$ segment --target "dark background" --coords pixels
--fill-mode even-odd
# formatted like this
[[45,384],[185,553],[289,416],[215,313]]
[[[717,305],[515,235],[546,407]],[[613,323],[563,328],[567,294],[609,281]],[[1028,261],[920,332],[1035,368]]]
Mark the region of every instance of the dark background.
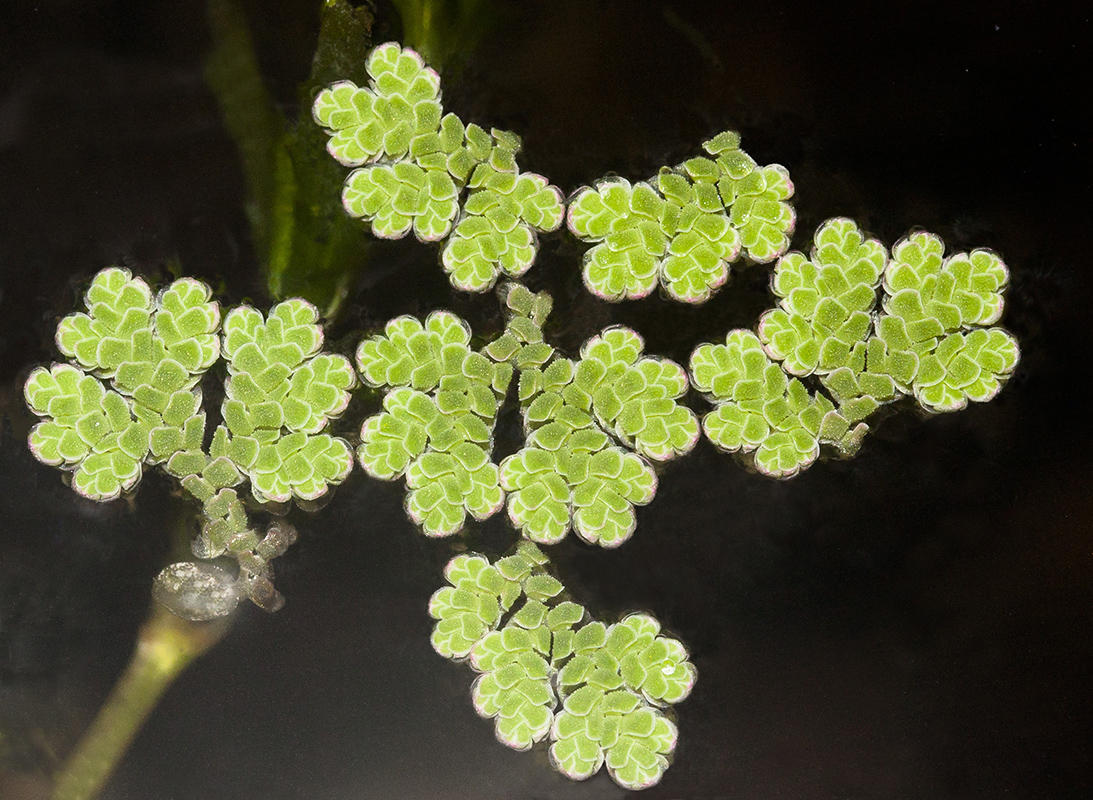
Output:
[[[987,246],[1001,252],[1012,273],[1005,324],[1020,340],[1023,362],[996,401],[938,418],[903,412],[882,422],[854,461],[821,463],[785,484],[752,475],[705,443],[667,470],[631,541],[612,553],[569,540],[549,551],[568,590],[604,619],[645,608],[688,645],[700,674],[693,696],[677,708],[681,736],[673,767],[643,798],[1063,798],[1092,796],[1093,524],[1089,384],[1090,269],[1089,14],[1082,3],[716,3],[498,2],[508,13],[457,73],[445,75],[445,106],[469,120],[523,134],[523,167],[547,175],[567,193],[611,171],[636,180],[697,153],[703,139],[726,128],[738,129],[754,158],[787,166],[797,187],[798,249],[823,219],[847,214],[889,245],[914,225],[940,233],[953,250]],[[0,19],[0,797],[37,798],[126,662],[178,516],[191,512],[160,473],[146,476],[136,497],[102,506],[82,500],[26,451],[22,384],[31,367],[53,360],[52,333],[99,268],[118,262],[156,281],[175,265],[212,284],[222,303],[267,302],[248,236],[241,169],[200,71],[209,42],[200,1],[49,0],[5,3]],[[577,785],[552,772],[544,749],[526,755],[503,748],[469,703],[472,672],[433,653],[425,605],[454,546],[496,551],[515,541],[501,515],[454,542],[425,540],[403,515],[401,486],[371,481],[357,470],[321,513],[293,512],[302,539],[276,566],[287,606],[275,616],[243,607],[228,637],[179,679],[153,714],[103,796],[112,800],[427,798],[607,798],[625,795],[604,774]],[[579,287],[579,249],[566,234],[548,235],[528,282],[558,298],[550,334],[570,350],[610,321],[634,325],[652,351],[684,362],[693,346],[754,322],[771,303],[765,269],[742,270],[708,306],[692,310],[654,299],[615,308],[594,300]],[[342,353],[390,316],[451,306],[486,333],[500,325],[494,299],[455,296],[437,265],[437,249],[410,241],[381,246],[329,338]],[[247,3],[269,88],[292,111],[295,84],[305,77],[318,26],[314,2]],[[362,395],[356,419],[376,403]]]

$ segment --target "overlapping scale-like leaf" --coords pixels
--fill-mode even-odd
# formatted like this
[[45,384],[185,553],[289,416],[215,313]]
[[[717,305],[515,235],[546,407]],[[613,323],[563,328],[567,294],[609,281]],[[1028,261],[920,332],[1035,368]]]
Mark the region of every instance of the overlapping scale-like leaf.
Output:
[[95,370],[107,377],[113,377],[121,365],[134,360],[134,338],[139,338],[149,357],[153,356],[151,339],[153,302],[151,290],[141,278],[133,278],[129,270],[113,267],[101,271],[95,276],[85,298],[88,313],[76,313],[62,319],[56,332],[56,342],[59,350],[87,370]]
[[659,623],[647,614],[632,614],[611,627],[596,621],[582,623],[587,614],[582,607],[564,598],[562,585],[546,572],[546,559],[534,545],[524,541],[516,553],[493,564],[480,555],[460,555],[451,561],[445,571],[450,585],[439,590],[430,601],[430,614],[437,620],[432,639],[435,648],[448,658],[469,658],[471,666],[481,674],[474,683],[471,697],[480,716],[494,718],[498,740],[522,751],[549,737],[551,761],[560,772],[574,779],[588,778],[606,764],[613,779],[625,788],[638,789],[654,785],[662,776],[676,743],[677,730],[658,708],[685,699],[697,676],[680,641],[661,634]]
[[[135,485],[141,474],[140,462],[162,463],[183,449],[200,449],[205,417],[200,412],[200,393],[192,388],[200,376],[219,356],[219,309],[206,285],[188,278],[177,280],[154,299],[146,283],[122,268],[113,267],[101,271],[94,278],[86,296],[87,312],[64,317],[57,329],[57,347],[79,365],[81,392],[68,385],[74,379],[65,367],[61,384],[36,372],[34,394],[39,395],[46,382],[68,399],[52,403],[59,416],[45,408],[34,409],[47,419],[32,433],[32,449],[48,462],[74,470],[73,485],[83,495],[104,501]],[[108,391],[82,370],[89,370],[109,380],[116,391]],[[89,450],[81,454],[76,441],[83,442]]]
[[677,402],[687,391],[688,383],[685,371],[677,363],[664,359],[640,358],[644,344],[640,336],[629,328],[615,327],[606,330],[583,345],[574,377],[574,386],[582,394],[591,398],[591,405],[597,421],[640,454],[656,461],[665,461],[689,452],[697,441],[698,425],[695,414]]
[[935,411],[962,410],[969,400],[980,402],[993,399],[1020,359],[1017,342],[1002,328],[982,328],[1000,319],[1009,271],[993,252],[980,250],[943,257],[944,245],[938,237],[924,232],[914,232],[893,247],[893,258],[884,274],[884,312],[876,322],[878,359],[883,359],[886,371],[901,391],[914,395],[925,408]]
[[606,692],[591,686],[585,686],[567,698],[552,727],[551,760],[556,769],[574,780],[583,780],[596,773],[605,762],[612,777],[619,785],[634,790],[647,788],[659,782],[668,766],[668,757],[674,749],[677,739],[677,731],[674,725],[660,713],[642,704],[637,696],[624,690]]
[[[503,629],[490,632],[477,643],[471,653],[471,665],[483,674],[476,680],[472,690],[472,699],[479,714],[487,718],[496,718],[496,730],[499,741],[515,749],[525,750],[545,737],[550,729],[557,700],[552,685],[553,670],[550,663],[553,631],[547,621],[549,610],[540,600],[529,598]],[[524,592],[528,593],[527,580],[552,581],[557,586],[551,596],[562,588],[554,579],[543,574],[526,578]]]
[[366,67],[371,79],[369,88],[359,87],[348,81],[339,82],[320,92],[314,101],[313,112],[315,120],[332,134],[327,149],[342,164],[356,166],[381,158],[397,159],[406,155],[415,136],[432,132],[438,128],[441,116],[439,75],[424,64],[420,56],[409,48],[401,48],[395,43],[387,43],[374,49],[369,56]]
[[97,379],[70,365],[54,365],[51,369],[37,368],[30,375],[23,391],[29,408],[44,420],[32,428],[29,437],[29,449],[41,462],[73,471],[72,485],[81,495],[96,500],[109,500],[134,487],[141,477],[141,463],[149,451],[149,429],[131,416],[130,402],[116,392],[105,389]]
[[349,175],[341,197],[348,213],[371,223],[375,236],[400,239],[412,230],[420,241],[431,242],[450,237],[443,249],[442,262],[454,286],[465,291],[486,292],[503,272],[516,278],[530,268],[537,250],[536,231],[549,232],[560,226],[565,210],[561,192],[540,175],[520,172],[515,162],[522,143],[517,135],[495,129],[489,132],[473,124],[465,126],[453,113],[442,116],[438,76],[411,50],[390,42],[375,49],[369,57],[370,86],[364,89],[344,80],[321,91],[314,102],[313,116],[331,135],[327,150],[344,165],[363,167]]
[[695,205],[687,205],[681,210],[674,226],[674,232],[659,272],[661,282],[669,296],[682,302],[693,303],[704,303],[728,279],[728,264],[736,260],[741,249],[741,236],[721,211],[708,212]]
[[225,319],[223,349],[229,363],[222,413],[231,440],[225,444],[225,457],[250,479],[252,490],[259,501],[285,502],[293,498],[315,500],[347,476],[354,460],[345,440],[322,433],[329,421],[344,412],[356,379],[351,363],[343,356],[319,352],[324,342],[315,307],[299,298],[277,304],[266,317],[247,305],[232,310]]
[[343,439],[325,434],[309,435],[302,432],[290,432],[271,442],[261,444],[254,462],[248,469],[252,491],[259,501],[286,502],[294,497],[312,501],[325,494],[330,486],[341,483],[352,469],[353,457],[350,447]]
[[917,231],[900,240],[893,248],[891,261],[884,273],[884,288],[888,295],[886,305],[893,303],[905,292],[915,292],[920,298],[925,314],[938,320],[947,334],[959,329],[993,324],[1000,318],[1004,307],[1003,293],[1008,283],[1008,270],[997,254],[983,249],[944,258],[944,244],[939,237],[924,231]]
[[736,330],[729,333],[724,345],[700,345],[691,355],[691,374],[695,386],[709,397],[716,407],[703,419],[703,428],[708,438],[718,447],[730,452],[751,453],[757,470],[773,477],[788,478],[810,465],[819,455],[819,429],[825,415],[833,409],[833,404],[823,395],[812,396],[799,380],[788,378],[785,372],[767,356],[758,338],[750,331]]
[[946,336],[934,351],[921,359],[914,383],[914,395],[923,406],[932,411],[952,411],[964,409],[968,401],[983,402],[991,400],[999,391],[1003,382],[1016,366],[1019,356],[1017,343],[1008,333],[998,328],[984,329],[980,328],[967,333],[956,333]]
[[739,148],[739,136],[726,132],[703,145],[717,160],[693,158],[674,170],[664,167],[653,181],[634,183],[615,177],[578,191],[571,201],[567,217],[569,229],[580,238],[597,244],[584,254],[583,273],[586,288],[601,298],[616,301],[647,296],[659,281],[669,296],[686,303],[704,303],[728,278],[728,265],[737,259],[745,247],[751,261],[769,262],[786,250],[796,217],[787,201],[794,191],[784,168],[776,165],[761,168]]
[[392,165],[375,165],[356,170],[349,175],[343,189],[343,204],[350,215],[371,220],[373,234],[382,238],[402,238],[412,229],[419,240],[427,242],[437,241],[448,235],[459,209],[457,188],[447,171],[433,170],[427,171],[412,163],[402,162]]
[[[760,166],[740,148],[740,136],[733,132],[725,132],[704,143],[703,148],[716,158],[718,192],[732,224],[739,232],[741,242],[751,261],[768,264],[787,250],[796,221],[795,213],[789,201],[795,191],[787,170],[780,165]],[[701,175],[704,180],[712,172],[706,164],[698,164],[687,171]]]
[[411,490],[407,497],[407,510],[412,520],[430,536],[448,536],[462,529],[467,511],[479,521],[490,517],[503,505],[504,495],[499,485],[498,466],[487,459],[489,454],[479,445],[464,441],[452,448],[450,452],[428,452],[412,462],[406,472],[407,486]]
[[[542,340],[541,324],[550,308],[546,298],[514,285],[507,292],[510,319],[504,334],[485,349],[492,358],[513,361],[520,370],[519,395],[528,445],[501,463],[501,487],[509,493],[508,516],[525,535],[538,543],[556,543],[572,528],[585,540],[613,548],[629,538],[636,524],[633,506],[647,504],[655,493],[656,475],[645,459],[664,461],[690,450],[698,436],[698,423],[693,413],[676,402],[688,388],[684,370],[670,361],[642,357],[643,343],[639,335],[626,328],[609,328],[583,345],[579,363],[558,357],[547,363],[552,351]],[[638,452],[632,453],[615,445],[616,441]]]
[[517,278],[531,266],[537,250],[536,231],[553,231],[561,224],[564,212],[561,192],[540,175],[497,170],[486,164],[476,169],[470,183],[471,192],[464,206],[464,216],[443,249],[442,262],[454,286],[465,291],[481,292],[491,288],[502,273]]
[[780,259],[774,270],[773,290],[780,299],[779,307],[764,314],[760,321],[759,334],[769,356],[783,362],[785,370],[794,375],[825,374],[850,364],[853,351],[861,350],[871,331],[871,313],[876,301],[876,289],[886,264],[886,251],[878,241],[865,239],[854,222],[843,217],[826,221],[817,231],[810,259],[799,253],[790,253]]
[[[557,584],[556,580],[542,573],[545,556],[529,542],[521,543],[516,553],[492,564],[485,557],[477,555],[460,555],[452,559],[445,568],[445,576],[450,585],[435,592],[429,603],[429,613],[437,622],[431,638],[434,649],[447,658],[467,658],[483,638],[499,626],[502,613],[508,612],[526,590],[530,580],[533,593],[536,585],[544,579]],[[560,592],[559,584],[535,595],[539,602]],[[483,670],[493,668],[492,661],[482,665]]]
[[[607,547],[618,546],[632,534],[636,524],[632,506],[648,504],[656,492],[656,475],[641,458],[620,448],[608,446],[608,438],[599,432],[585,428],[563,436],[552,450],[537,446],[526,447],[501,463],[501,485],[509,494],[508,512],[511,520],[529,539],[549,545],[563,539],[571,526],[587,541]],[[550,431],[534,440],[539,443],[556,432]]]
[[123,269],[113,267],[101,271],[95,276],[86,296],[88,312],[69,315],[59,323],[56,337],[59,350],[86,369],[111,379],[116,389],[154,412],[163,412],[176,392],[188,390],[219,355],[219,342],[215,333],[220,323],[219,308],[206,284],[186,278],[175,281],[154,300],[146,283]]
[[601,182],[594,188],[581,188],[570,202],[567,217],[568,228],[579,238],[598,243],[584,254],[582,271],[586,287],[596,296],[613,301],[646,297],[656,287],[662,262],[668,245],[664,216],[668,203],[647,183],[632,184],[624,179],[617,178]]
[[447,312],[434,312],[423,322],[411,317],[399,317],[387,323],[385,334],[362,341],[357,353],[357,366],[365,382],[378,388],[390,388],[384,399],[384,412],[364,420],[357,456],[367,473],[386,480],[407,476],[407,513],[430,536],[450,536],[463,528],[468,514],[479,520],[489,517],[503,505],[504,495],[499,484],[497,466],[491,462],[492,432],[500,402],[511,378],[513,368],[507,363],[497,363],[469,348],[470,331],[465,322]]

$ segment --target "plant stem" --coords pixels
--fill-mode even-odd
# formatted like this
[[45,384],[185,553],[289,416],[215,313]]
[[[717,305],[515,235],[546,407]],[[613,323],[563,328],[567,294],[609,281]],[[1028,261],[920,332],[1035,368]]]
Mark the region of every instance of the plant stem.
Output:
[[156,603],[140,631],[135,652],[124,672],[83,738],[66,762],[55,783],[51,800],[91,800],[96,797],[135,737],[138,730],[165,690],[190,663],[220,640],[229,627],[231,617],[213,622],[195,623],[176,617]]

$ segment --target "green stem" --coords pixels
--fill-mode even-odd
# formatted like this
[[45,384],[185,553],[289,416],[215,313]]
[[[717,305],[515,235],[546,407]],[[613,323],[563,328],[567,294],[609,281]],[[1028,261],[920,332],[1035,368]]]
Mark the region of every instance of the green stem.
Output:
[[284,118],[276,109],[263,82],[246,18],[237,0],[207,0],[207,11],[214,47],[207,60],[205,76],[220,107],[223,119],[239,150],[251,205],[248,210],[255,244],[260,260],[268,261],[273,240],[278,234],[272,219],[277,193],[277,162],[283,155]]
[[230,618],[207,623],[194,623],[180,619],[156,604],[141,629],[136,649],[125,671],[74,752],[70,755],[55,782],[52,800],[91,800],[96,797],[130,745],[140,727],[163,693],[190,663],[213,646],[228,630]]

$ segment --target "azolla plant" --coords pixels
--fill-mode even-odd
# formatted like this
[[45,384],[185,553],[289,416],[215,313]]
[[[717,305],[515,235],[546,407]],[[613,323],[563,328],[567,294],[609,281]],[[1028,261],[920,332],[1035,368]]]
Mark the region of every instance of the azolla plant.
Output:
[[[740,148],[740,136],[726,131],[704,142],[705,153],[641,181],[612,176],[578,189],[568,201],[546,178],[517,167],[520,139],[513,133],[483,129],[442,110],[439,76],[413,51],[388,42],[369,55],[367,87],[340,80],[314,98],[313,118],[329,135],[329,154],[351,169],[341,190],[344,208],[379,236],[441,243],[440,263],[456,289],[477,293],[496,287],[506,320],[504,330],[485,342],[449,310],[395,318],[359,344],[353,358],[325,352],[316,308],[295,298],[263,312],[243,305],[222,316],[206,285],[184,277],[157,293],[124,269],[108,268],[93,278],[83,311],[60,321],[56,344],[69,362],[33,370],[24,388],[27,404],[42,420],[29,435],[36,458],[65,470],[75,491],[103,502],[133,490],[145,469],[162,468],[201,504],[203,522],[192,548],[196,561],[171,565],[156,579],[155,598],[181,617],[201,621],[229,614],[242,596],[271,611],[282,606],[270,563],[296,539],[292,526],[280,519],[291,502],[308,506],[346,479],[356,462],[373,478],[406,482],[406,514],[429,537],[449,537],[504,510],[523,540],[508,557],[458,554],[444,570],[448,583],[429,602],[435,650],[479,672],[472,694],[477,713],[494,720],[499,741],[522,751],[547,741],[552,765],[571,778],[585,779],[604,767],[621,786],[638,790],[661,780],[678,735],[668,707],[687,697],[697,677],[685,647],[646,613],[605,624],[568,597],[541,549],[574,533],[587,543],[613,549],[634,535],[637,507],[654,500],[659,471],[694,448],[700,435],[766,476],[789,479],[821,458],[854,456],[879,408],[898,403],[941,414],[993,399],[1018,365],[1018,342],[1000,326],[1009,271],[996,253],[982,249],[948,254],[939,236],[915,230],[888,249],[847,218],[831,218],[815,231],[809,253],[788,251],[796,222],[789,171],[779,165],[760,166]],[[771,264],[775,304],[756,324],[695,348],[687,367],[647,353],[639,332],[611,325],[588,339],[573,358],[555,350],[545,329],[553,301],[518,282],[535,261],[539,236],[562,227],[568,231],[589,245],[580,268],[586,289],[605,301],[636,300],[659,289],[672,300],[700,305],[726,284],[732,264]],[[352,425],[354,440],[330,432],[359,383],[380,395],[383,409]],[[516,451],[499,458],[493,436],[503,405],[518,402],[525,441]],[[221,423],[208,430],[202,383],[222,377]],[[240,498],[243,493],[278,518],[259,532]],[[691,386],[712,406],[701,417],[688,405]],[[227,556],[239,565],[233,574],[209,561]]]
[[[633,506],[650,502],[656,490],[654,465],[688,452],[697,441],[699,425],[693,412],[676,402],[689,388],[684,368],[667,360],[642,358],[642,339],[628,328],[609,328],[583,345],[579,362],[560,357],[544,339],[542,328],[551,307],[550,297],[513,283],[502,290],[509,320],[504,333],[477,352],[470,350],[470,329],[464,321],[443,311],[421,321],[407,316],[389,322],[384,334],[364,340],[357,352],[358,367],[365,383],[385,390],[384,411],[364,422],[358,456],[367,473],[383,479],[405,478],[408,486],[407,511],[429,536],[447,536],[462,530],[467,514],[483,520],[507,505],[511,522],[531,540],[548,545],[559,541],[572,529],[584,540],[610,548],[621,544],[636,528]],[[497,464],[492,461],[494,421],[514,375],[524,420],[526,447]]]
[[[29,446],[39,460],[66,470],[76,491],[92,500],[110,500],[135,487],[145,469],[156,466],[180,481],[182,487],[202,504],[203,525],[192,549],[199,559],[229,556],[239,563],[237,579],[214,565],[183,563],[167,568],[157,581],[157,598],[189,619],[207,619],[229,613],[241,595],[270,611],[281,607],[284,598],[273,588],[271,559],[283,553],[296,536],[289,525],[275,525],[264,535],[254,529],[237,491],[246,485],[259,503],[317,499],[348,476],[354,462],[348,442],[323,431],[330,420],[344,411],[356,379],[351,363],[343,356],[321,353],[323,335],[315,308],[300,299],[276,305],[267,317],[247,305],[231,310],[224,319],[206,284],[182,278],[154,296],[146,282],[117,267],[97,274],[86,295],[87,312],[66,316],[57,327],[57,347],[71,362],[33,370],[24,388],[28,407],[43,420],[30,431]],[[200,378],[219,360],[226,361],[222,423],[207,437]]]
[[[420,321],[406,316],[388,322],[384,334],[363,340],[354,360],[324,351],[316,309],[299,298],[277,304],[267,315],[243,305],[222,316],[206,285],[184,277],[155,295],[143,280],[111,267],[96,275],[85,297],[87,311],[64,317],[57,330],[57,347],[71,362],[33,370],[24,388],[27,404],[42,420],[30,431],[29,446],[39,461],[65,469],[75,490],[91,500],[107,501],[135,488],[145,469],[161,468],[202,506],[202,526],[191,547],[196,560],[171,564],[156,578],[153,595],[170,612],[196,622],[228,615],[243,597],[272,612],[285,603],[272,584],[272,561],[295,541],[295,529],[280,518],[291,501],[307,506],[347,478],[355,462],[353,445],[327,428],[345,410],[357,381],[386,390],[382,412],[363,421],[355,457],[375,478],[407,480],[407,513],[430,536],[449,536],[463,529],[468,515],[483,520],[508,504],[510,518],[530,539],[556,543],[572,527],[587,541],[616,547],[635,530],[632,504],[650,501],[657,485],[652,465],[691,449],[699,435],[696,415],[675,402],[688,388],[682,366],[641,357],[641,338],[627,329],[608,329],[585,345],[579,363],[559,357],[541,333],[552,302],[516,283],[501,290],[509,319],[505,331],[480,351],[471,350],[467,323],[444,311]],[[660,709],[687,696],[697,674],[681,642],[659,635],[659,623],[650,615],[631,615],[615,625],[587,621],[584,608],[561,598],[563,590],[542,552],[528,541],[494,567],[481,557],[457,557],[445,572],[453,586],[436,594],[428,608],[439,621],[432,643],[446,657],[468,659],[483,676],[475,685],[475,709],[496,720],[499,739],[522,750],[550,736],[553,763],[571,778],[587,778],[605,764],[615,781],[638,789],[659,781],[676,743],[676,727]],[[496,465],[491,436],[498,411],[516,374],[528,432],[528,446]],[[218,362],[223,362],[222,422],[207,435],[201,381]],[[262,533],[254,529],[240,492],[276,516]],[[237,561],[236,575],[211,562],[225,557]]]
[[663,635],[654,617],[633,613],[612,626],[590,619],[585,608],[564,598],[562,584],[546,571],[547,559],[535,545],[524,541],[514,554],[493,563],[479,555],[457,555],[444,569],[449,585],[437,591],[430,600],[429,612],[437,621],[431,640],[438,653],[454,660],[466,660],[478,674],[472,693],[475,709],[482,717],[495,719],[497,739],[508,746],[523,751],[547,739],[552,763],[561,773],[578,780],[592,776],[605,764],[613,780],[629,789],[643,789],[660,781],[677,740],[676,726],[661,710],[688,697],[697,675],[681,642]]

